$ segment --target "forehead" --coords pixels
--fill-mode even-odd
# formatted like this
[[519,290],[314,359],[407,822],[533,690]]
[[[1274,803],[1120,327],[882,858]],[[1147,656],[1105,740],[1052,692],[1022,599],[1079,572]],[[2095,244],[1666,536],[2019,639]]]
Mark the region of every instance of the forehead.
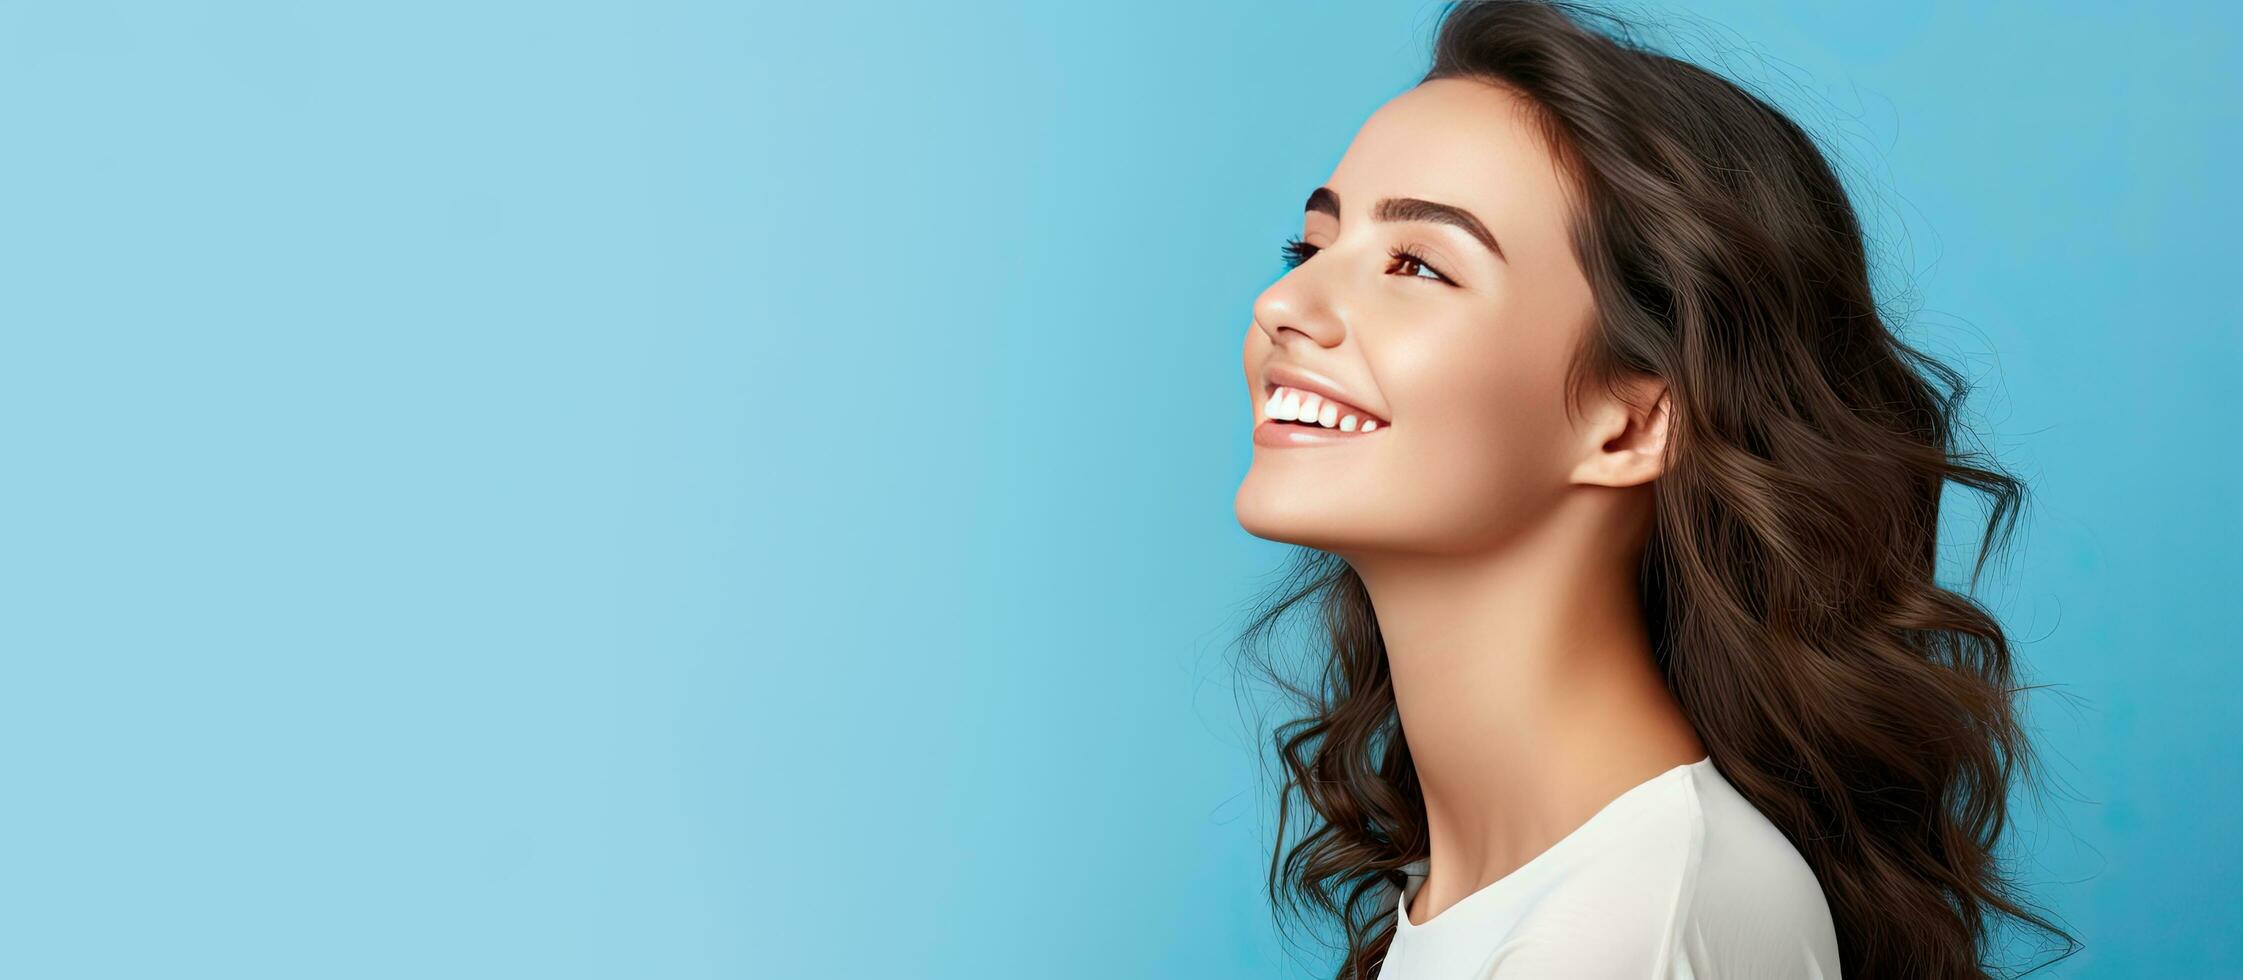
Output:
[[1389,195],[1417,197],[1463,207],[1479,216],[1506,245],[1514,239],[1545,245],[1563,238],[1568,193],[1557,160],[1546,145],[1525,100],[1507,88],[1473,79],[1444,78],[1425,82],[1385,103],[1362,125],[1327,183],[1341,198],[1345,222],[1365,221],[1370,204]]

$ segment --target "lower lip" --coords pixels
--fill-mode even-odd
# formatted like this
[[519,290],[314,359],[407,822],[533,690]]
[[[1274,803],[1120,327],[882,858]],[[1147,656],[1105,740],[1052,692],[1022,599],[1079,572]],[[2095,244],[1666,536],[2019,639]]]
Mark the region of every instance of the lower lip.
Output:
[[1299,447],[1333,445],[1355,441],[1376,436],[1388,430],[1389,426],[1384,424],[1368,432],[1312,427],[1265,418],[1254,427],[1252,433],[1254,445],[1274,447]]

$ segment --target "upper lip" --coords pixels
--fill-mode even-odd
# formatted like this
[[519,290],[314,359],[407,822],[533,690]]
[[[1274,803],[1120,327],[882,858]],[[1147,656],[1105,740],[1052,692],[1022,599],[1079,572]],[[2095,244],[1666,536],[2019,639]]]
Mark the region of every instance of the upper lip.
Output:
[[1382,425],[1388,424],[1388,420],[1362,407],[1361,403],[1338,384],[1319,374],[1289,363],[1278,362],[1265,365],[1263,377],[1264,387],[1262,395],[1265,400],[1280,386],[1317,394],[1355,413],[1377,421]]

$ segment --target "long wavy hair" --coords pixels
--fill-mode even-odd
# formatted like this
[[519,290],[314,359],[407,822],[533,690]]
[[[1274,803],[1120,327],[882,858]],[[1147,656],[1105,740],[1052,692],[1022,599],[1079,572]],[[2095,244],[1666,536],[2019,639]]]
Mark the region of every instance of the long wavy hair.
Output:
[[[1721,773],[1786,835],[1819,877],[1833,915],[1845,975],[1859,977],[1956,978],[2012,975],[1989,963],[1990,916],[2005,916],[2062,938],[2066,957],[2082,946],[2030,905],[1997,856],[2013,780],[2035,769],[2016,705],[2012,651],[2001,624],[1974,599],[1935,582],[1941,490],[1953,480],[1991,500],[1968,587],[2009,543],[2027,488],[1982,455],[1958,448],[1965,378],[1894,336],[1873,295],[1862,231],[1842,184],[1809,134],[1739,84],[1636,43],[1626,22],[1574,3],[1481,0],[1444,10],[1427,79],[1465,76],[1523,93],[1572,185],[1571,245],[1593,289],[1598,318],[1568,373],[1568,410],[1576,410],[1581,387],[1648,373],[1666,381],[1672,402],[1667,467],[1652,486],[1656,523],[1640,563],[1639,591],[1659,668]],[[1338,556],[1305,547],[1239,638],[1253,651],[1295,606],[1315,611],[1329,654],[1305,684],[1270,671],[1307,714],[1277,726],[1272,740],[1284,775],[1268,886],[1274,906],[1345,926],[1346,950],[1337,977],[1368,978],[1385,959],[1406,864],[1429,856],[1424,799],[1399,721],[1378,619],[1360,577]],[[1286,828],[1297,795],[1311,825],[1288,850]]]

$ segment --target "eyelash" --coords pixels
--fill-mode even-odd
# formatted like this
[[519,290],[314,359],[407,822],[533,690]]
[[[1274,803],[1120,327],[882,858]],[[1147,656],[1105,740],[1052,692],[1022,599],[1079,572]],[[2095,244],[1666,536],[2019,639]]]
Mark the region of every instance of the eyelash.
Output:
[[[1318,247],[1309,245],[1301,238],[1295,237],[1287,240],[1281,248],[1281,253],[1288,268],[1295,268],[1319,251]],[[1406,260],[1433,272],[1442,282],[1452,286],[1457,285],[1438,269],[1429,264],[1424,257],[1407,246],[1395,246],[1389,253],[1390,260]]]

